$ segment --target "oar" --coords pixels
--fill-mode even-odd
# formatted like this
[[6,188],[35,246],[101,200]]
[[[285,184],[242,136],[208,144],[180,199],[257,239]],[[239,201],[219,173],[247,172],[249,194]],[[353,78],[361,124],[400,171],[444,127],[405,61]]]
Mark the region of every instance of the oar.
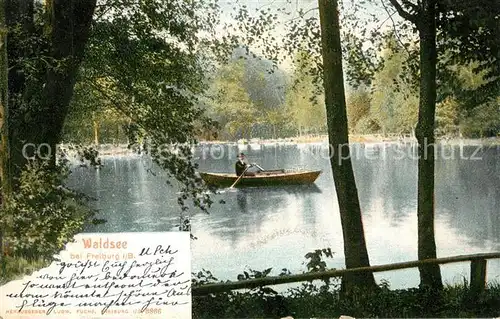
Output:
[[[262,168],[262,167],[257,164],[253,164],[253,166],[256,166],[259,170],[260,168],[261,172],[266,172],[266,170]],[[279,170],[284,172],[284,170],[282,169]],[[269,171],[273,171],[275,170],[271,170]]]
[[234,187],[244,175],[246,171],[251,167],[249,166],[247,166],[243,172],[238,178],[231,186],[230,188],[234,188]]
[[265,169],[264,169],[260,166],[259,165],[254,163],[253,166],[255,166],[262,171],[265,171]]

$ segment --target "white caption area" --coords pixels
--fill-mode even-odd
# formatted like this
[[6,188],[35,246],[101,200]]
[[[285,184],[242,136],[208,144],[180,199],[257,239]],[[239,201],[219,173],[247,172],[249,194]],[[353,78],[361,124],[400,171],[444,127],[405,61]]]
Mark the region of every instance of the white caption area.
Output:
[[191,319],[191,266],[190,237],[188,232],[163,232],[161,233],[138,233],[80,234],[75,237],[76,242],[68,244],[58,257],[59,261],[53,262],[50,266],[20,280],[13,281],[0,287],[0,316],[5,319],[22,318],[173,318]]

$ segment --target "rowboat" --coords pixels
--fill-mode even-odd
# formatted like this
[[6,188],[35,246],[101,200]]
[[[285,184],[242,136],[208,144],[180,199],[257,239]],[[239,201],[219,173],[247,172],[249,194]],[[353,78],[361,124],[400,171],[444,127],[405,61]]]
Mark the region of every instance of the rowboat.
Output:
[[[255,176],[246,176],[242,177],[235,187],[258,186],[294,185],[299,184],[313,184],[320,174],[321,170],[292,171],[280,170],[265,170],[267,171],[257,172]],[[206,184],[219,187],[229,187],[236,181],[238,177],[236,174],[224,173],[218,173],[200,172],[200,176],[204,180]]]

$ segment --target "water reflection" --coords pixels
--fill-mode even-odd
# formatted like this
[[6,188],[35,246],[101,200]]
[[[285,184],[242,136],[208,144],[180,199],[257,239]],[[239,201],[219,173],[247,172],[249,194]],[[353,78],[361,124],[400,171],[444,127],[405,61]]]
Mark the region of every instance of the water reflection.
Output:
[[246,212],[247,210],[247,198],[246,191],[243,189],[242,189],[238,191],[237,195],[237,199],[238,205],[240,208],[241,212]]
[[[324,144],[311,145],[267,146],[245,149],[249,162],[255,162],[266,169],[304,167],[323,170],[315,185],[265,188],[247,188],[228,190],[214,196],[214,202],[223,199],[226,203],[222,205],[216,204],[209,214],[194,213],[192,224],[194,233],[200,239],[192,243],[193,269],[211,269],[220,279],[233,279],[247,266],[257,269],[272,267],[302,271],[305,253],[318,248],[331,247],[335,254],[328,266],[340,268],[344,267],[342,234],[327,148]],[[482,160],[473,160],[450,156],[451,151],[469,156],[474,152],[473,147],[445,149],[446,157],[438,157],[436,164],[436,238],[439,256],[496,251],[500,250],[500,179],[499,148],[485,148],[476,153]],[[416,208],[417,186],[417,160],[410,158],[398,158],[398,149],[393,145],[378,144],[374,146],[353,145],[353,160],[368,248],[372,265],[417,259],[417,227]],[[96,205],[102,217],[108,220],[107,224],[95,226],[87,231],[106,232],[129,231],[159,231],[174,230],[178,220],[179,209],[176,205],[177,193],[166,186],[161,175],[155,176],[147,172],[152,163],[143,158],[106,158],[99,172],[78,167],[68,183],[98,199]],[[225,145],[196,150],[201,171],[232,171],[238,150],[238,145]],[[397,287],[418,285],[418,270],[378,274],[376,278],[387,278]],[[468,264],[443,266],[443,277],[449,281],[468,275]],[[488,275],[490,279],[500,275],[500,262],[489,262]],[[355,152],[371,152],[368,158],[357,156]],[[414,147],[407,148],[408,154],[415,152]]]

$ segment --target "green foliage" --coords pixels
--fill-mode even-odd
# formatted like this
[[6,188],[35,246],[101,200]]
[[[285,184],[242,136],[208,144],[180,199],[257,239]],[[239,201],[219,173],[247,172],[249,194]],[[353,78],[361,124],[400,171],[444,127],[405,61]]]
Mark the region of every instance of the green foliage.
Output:
[[460,127],[461,133],[466,136],[479,138],[497,136],[500,134],[500,96],[495,99],[492,99],[488,102],[468,112],[466,118],[461,122]]
[[406,58],[407,54],[399,45],[393,37],[389,37],[386,41],[384,51],[382,55],[384,62],[383,67],[375,74],[372,88],[371,111],[371,116],[379,125],[383,133],[407,133],[412,131],[416,124],[418,111],[418,95],[416,91],[403,80],[403,65]]
[[459,132],[459,126],[458,128],[459,120],[459,106],[457,101],[450,97],[439,103],[436,106],[436,135],[450,135],[457,136]]
[[497,136],[500,132],[500,122],[498,105],[500,100],[500,94],[490,93],[488,98],[481,99],[484,103],[471,107],[470,103],[464,97],[461,91],[470,91],[479,90],[490,83],[491,79],[487,78],[490,70],[482,68],[481,63],[475,61],[463,64],[452,65],[447,67],[456,80],[454,85],[449,87],[446,96],[437,106],[436,112],[437,134],[442,135],[450,135],[454,136],[458,135],[475,138]]
[[251,133],[252,125],[256,122],[257,112],[256,108],[249,96],[248,92],[244,86],[245,74],[245,67],[244,60],[238,60],[224,66],[219,70],[215,79],[213,89],[217,94],[211,109],[215,118],[220,124],[223,129],[228,133],[231,139],[235,139],[239,137],[251,138]]
[[366,116],[359,120],[355,128],[354,127],[354,132],[358,134],[375,134],[380,132],[381,128],[378,122],[370,116]]
[[62,141],[66,143],[89,144],[105,144],[107,143],[120,144],[128,142],[125,128],[131,120],[115,109],[109,101],[102,99],[98,92],[84,82],[78,82],[75,87],[75,91],[70,106],[70,111],[66,119],[64,124]]
[[[28,13],[19,23],[9,27],[9,85],[12,110],[10,115],[13,141],[57,144],[62,136],[65,141],[83,143],[129,141],[132,148],[146,150],[170,178],[176,181],[182,193],[178,200],[182,211],[187,210],[188,200],[205,211],[212,203],[200,178],[196,176],[191,147],[200,131],[212,129],[214,122],[204,116],[199,99],[207,88],[207,80],[215,62],[225,55],[227,45],[215,37],[215,28],[219,20],[219,7],[216,1],[194,1],[188,5],[182,0],[165,2],[158,0],[129,3],[118,0],[99,1],[94,12],[93,0],[55,3],[34,2],[35,8],[33,14]],[[77,23],[68,36],[50,33],[59,27],[65,30],[64,19],[74,12],[65,12],[53,17],[49,5],[56,5],[58,9],[72,11],[73,5],[86,8],[91,12],[78,13],[78,17],[92,17],[91,28],[80,30]],[[53,39],[73,40],[70,47],[58,48]],[[64,88],[64,99],[48,89],[49,83],[52,88]],[[60,50],[67,50],[63,60],[54,57]],[[33,135],[32,127],[40,129]],[[66,126],[60,135],[63,122]],[[86,30],[90,32],[87,42]]]
[[405,72],[408,53],[398,42],[393,33],[389,32],[384,37],[381,45],[382,51],[379,58],[383,61],[374,71],[369,88],[359,85],[354,87],[347,98],[348,118],[350,131],[358,134],[385,133],[411,133],[416,125],[418,113],[418,94]]
[[[487,291],[476,300],[472,299],[466,282],[462,285],[448,286],[441,292],[414,288],[403,290],[391,290],[388,281],[382,279],[379,285],[380,289],[375,292],[356,290],[347,295],[340,293],[340,279],[332,278],[321,283],[315,282],[302,283],[297,287],[288,288],[280,293],[270,287],[262,287],[244,291],[241,290],[193,297],[193,318],[278,318],[288,316],[296,318],[311,318],[315,317],[334,318],[344,315],[357,317],[489,317],[498,315],[498,300],[500,296],[500,285],[493,283],[489,284]],[[322,257],[333,257],[330,248],[314,250],[306,254],[308,272],[323,271],[327,269]],[[204,269],[197,273],[193,273],[193,286],[220,282],[210,271]],[[239,281],[255,278],[266,277],[273,270],[269,268],[262,271],[257,271],[250,269],[237,276]],[[283,269],[280,275],[291,275],[287,269]]]
[[490,285],[489,289],[475,302],[470,298],[468,286],[448,286],[440,293],[417,289],[397,290],[391,290],[387,288],[387,283],[381,283],[381,290],[376,293],[367,293],[358,291],[348,296],[342,296],[339,290],[320,290],[315,285],[305,286],[295,290],[291,289],[284,293],[272,296],[260,295],[248,292],[216,294],[209,296],[193,296],[193,318],[268,318],[290,316],[297,318],[312,318],[316,317],[329,318],[337,318],[344,314],[355,317],[383,317],[387,318],[416,317],[493,317],[497,315],[500,292],[497,285]]
[[253,137],[267,138],[272,137],[285,137],[295,134],[296,121],[291,108],[285,100],[285,91],[290,90],[291,83],[287,83],[288,75],[280,69],[270,72],[272,68],[272,63],[250,52],[246,53],[244,48],[236,48],[233,52],[229,63],[223,65],[218,68],[213,77],[213,81],[205,102],[207,106],[207,114],[220,124],[218,135],[223,139],[235,140],[240,138],[249,139]]
[[348,126],[351,132],[357,132],[357,126],[363,118],[367,118],[370,114],[371,96],[369,91],[363,88],[358,88],[350,93],[347,97],[347,101],[346,102],[347,106]]
[[46,170],[47,163],[33,161],[22,173],[20,180],[19,190],[6,200],[6,208],[1,211],[0,227],[4,230],[4,245],[9,255],[33,260],[38,259],[50,259],[62,249],[77,233],[81,232],[85,224],[89,222],[102,222],[93,218],[95,212],[86,207],[88,198],[64,187],[63,182],[69,174],[68,166],[64,161],[57,166],[55,170]]
[[[331,287],[339,287],[338,281],[330,282],[330,280],[325,280],[323,286],[319,287],[311,282],[305,283],[299,288],[293,288],[289,290],[289,296],[280,294],[270,287],[259,287],[243,292],[234,292],[207,295],[193,298],[193,318],[222,318],[235,317],[239,318],[258,317],[283,317],[292,314],[289,310],[289,303],[286,298],[292,299],[312,291],[327,291]],[[309,272],[326,270],[326,263],[322,260],[322,256],[330,257],[334,256],[329,247],[324,249],[319,249],[309,253],[305,256],[309,261],[306,266]],[[213,276],[211,272],[204,269],[197,273],[193,273],[193,286],[218,282],[218,279]],[[249,269],[238,275],[237,280],[244,280],[267,277],[272,272],[272,268],[268,268],[260,271]],[[290,271],[284,268],[280,272],[279,276],[291,275]]]
[[333,258],[333,254],[330,248],[326,248],[324,249],[318,249],[313,252],[310,252],[305,255],[305,258],[310,260],[309,261],[306,265],[307,268],[309,272],[317,272],[324,271],[327,269],[326,264],[326,262],[322,261],[322,256]]
[[196,167],[190,145],[195,144],[197,135],[202,131],[213,129],[213,122],[205,116],[200,97],[205,93],[213,67],[212,62],[225,47],[213,37],[218,19],[218,5],[211,1],[196,1],[187,6],[184,1],[178,0],[167,3],[158,0],[126,4],[121,1],[109,0],[96,9],[92,31],[75,90],[72,109],[76,118],[100,119],[97,124],[103,128],[109,127],[116,139],[128,139],[131,148],[147,153],[166,172],[168,177],[180,188],[181,194],[178,199],[182,213],[189,209],[188,201],[205,212],[212,203],[201,179],[195,175]]
[[220,124],[220,138],[234,140],[241,138],[249,139],[253,137],[285,137],[291,134],[314,133],[324,132],[326,126],[325,111],[322,97],[315,86],[312,63],[307,55],[303,52],[297,56],[294,62],[296,67],[293,76],[281,85],[272,82],[280,82],[284,77],[277,71],[270,74],[261,70],[268,64],[243,54],[238,56],[237,49],[234,54],[240,58],[220,67],[216,72],[211,89],[211,93],[207,103],[208,114]]
[[[387,36],[381,56],[384,62],[374,74],[369,94],[361,85],[354,89],[348,97],[348,115],[350,131],[359,134],[381,133],[404,134],[411,134],[415,127],[418,115],[418,93],[406,74],[408,59],[408,51],[402,48],[394,37]],[[440,86],[438,102],[436,106],[436,136],[486,137],[498,135],[498,111],[495,98],[491,98],[488,102],[470,109],[454,90],[475,90],[489,82],[486,78],[487,70],[482,70],[477,74],[476,70],[479,66],[479,62],[472,62],[465,64],[449,65],[445,66],[454,74],[456,81],[451,88],[447,81]]]
[[[9,73],[9,95],[10,108],[14,113],[10,115],[14,120],[21,115],[23,111],[28,111],[27,114],[32,116],[36,113],[36,109],[40,107],[39,102],[43,89],[46,71],[62,68],[64,61],[56,60],[50,53],[51,46],[50,39],[50,34],[44,30],[46,14],[43,7],[40,3],[35,3],[34,13],[33,28],[29,33],[20,23],[13,26],[9,26],[8,49],[9,64],[16,72],[15,76]],[[21,83],[26,80],[26,90],[25,95],[21,90],[25,88],[16,87],[17,82]]]
[[480,74],[487,80],[474,87],[464,87],[452,84],[457,83],[457,74],[453,74],[449,69],[441,67],[439,69],[444,80],[452,87],[453,93],[461,105],[469,109],[482,105],[492,98],[496,98],[500,89],[500,61],[498,54],[500,47],[500,41],[498,35],[500,28],[498,22],[500,14],[500,8],[496,0],[484,0],[458,1],[440,0],[437,5],[441,13],[438,20],[438,42],[441,53],[447,56],[446,61],[448,65],[467,65],[476,64],[472,70],[474,74]]
[[324,106],[324,98],[322,94],[322,90],[317,86],[317,71],[310,55],[304,51],[300,51],[295,55],[294,62],[295,68],[287,89],[286,100],[287,108],[291,116],[292,125],[296,128],[299,134],[306,133],[317,133],[326,131],[326,110]]
[[33,274],[33,272],[45,267],[49,266],[50,261],[46,260],[42,258],[38,259],[30,260],[20,257],[14,257],[6,255],[2,258],[1,264],[0,275],[0,286],[10,281],[20,279],[24,276]]
[[283,106],[279,106],[281,107],[264,112],[262,117],[265,118],[265,123],[271,125],[273,131],[271,137],[276,138],[286,136],[288,136],[288,129],[290,125],[290,120],[287,108]]

